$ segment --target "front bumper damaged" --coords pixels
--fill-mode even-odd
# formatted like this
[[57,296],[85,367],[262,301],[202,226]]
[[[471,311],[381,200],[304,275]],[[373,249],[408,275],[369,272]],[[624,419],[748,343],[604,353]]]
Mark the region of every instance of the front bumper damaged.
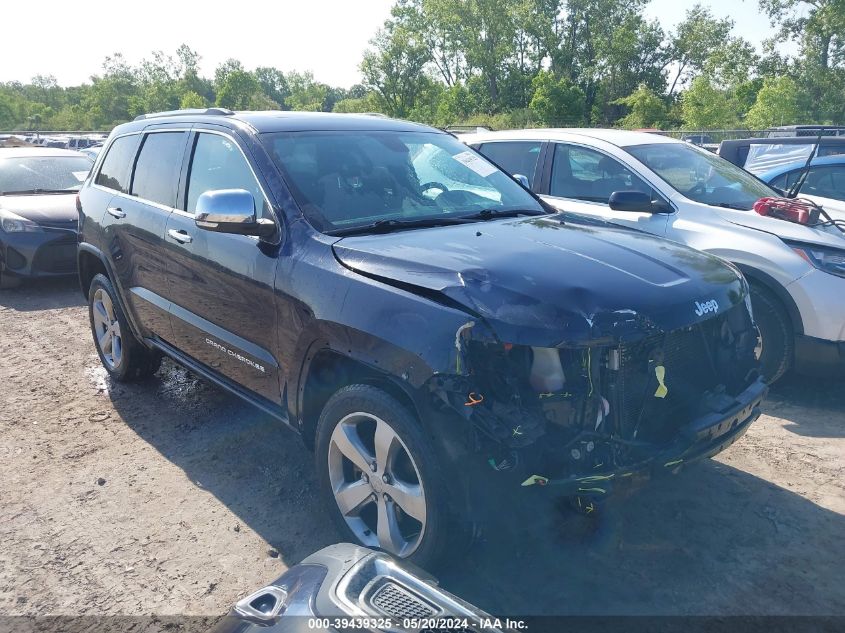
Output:
[[526,477],[522,482],[523,486],[537,485],[552,488],[556,494],[567,495],[600,496],[609,493],[614,485],[629,478],[644,478],[676,472],[685,466],[723,451],[742,437],[751,425],[761,414],[761,405],[768,389],[761,377],[734,399],[733,405],[722,411],[711,412],[694,420],[680,429],[676,440],[668,445],[653,447],[653,456],[625,467],[595,473],[590,475],[559,478],[548,478],[540,474],[522,472]]
[[600,498],[625,482],[633,483],[666,472],[675,472],[694,461],[719,453],[742,436],[760,413],[760,405],[767,392],[754,353],[758,333],[742,303],[715,317],[668,332],[648,327],[640,338],[624,340],[605,338],[591,345],[557,347],[553,350],[482,340],[480,328],[465,326],[458,330],[455,346],[458,353],[453,372],[437,374],[428,382],[437,415],[445,420],[457,413],[463,424],[444,424],[441,428],[463,429],[468,455],[476,455],[482,480],[512,490],[547,487],[561,496]]

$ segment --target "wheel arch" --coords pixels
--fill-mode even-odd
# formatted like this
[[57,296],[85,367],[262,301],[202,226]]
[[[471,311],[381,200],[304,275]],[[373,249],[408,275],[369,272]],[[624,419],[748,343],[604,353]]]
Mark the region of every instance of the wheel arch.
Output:
[[795,301],[786,289],[772,277],[766,273],[760,270],[745,264],[734,263],[740,270],[750,283],[759,285],[770,292],[780,303],[784,307],[792,325],[792,332],[796,335],[802,335],[804,331],[803,321],[797,305]]
[[81,291],[86,299],[88,298],[88,291],[94,277],[98,274],[102,273],[113,281],[114,277],[110,273],[109,268],[104,257],[100,251],[91,245],[83,243],[79,245],[77,254],[78,270],[78,275]]
[[321,413],[328,399],[341,388],[353,384],[365,384],[382,389],[406,407],[419,423],[422,419],[415,390],[408,384],[403,382],[382,369],[326,346],[321,346],[307,356],[301,374],[297,396],[297,419],[302,438],[310,449],[314,448],[316,428]]
[[135,320],[135,315],[128,309],[118,278],[114,273],[108,260],[101,250],[91,244],[83,242],[79,244],[77,252],[78,274],[81,291],[87,302],[91,282],[97,274],[103,274],[109,279],[114,287],[120,307],[128,322],[133,334],[139,341],[144,340],[139,335],[140,330]]

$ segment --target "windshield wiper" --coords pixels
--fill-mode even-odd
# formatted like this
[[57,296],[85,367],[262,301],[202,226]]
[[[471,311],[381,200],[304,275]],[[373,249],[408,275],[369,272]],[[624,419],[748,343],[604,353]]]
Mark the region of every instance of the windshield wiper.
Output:
[[459,216],[467,220],[487,220],[511,217],[516,217],[524,215],[533,216],[548,215],[547,211],[539,210],[513,209],[499,209],[487,208],[469,215]]
[[715,205],[722,208],[726,208],[734,210],[746,211],[751,208],[743,205],[739,203],[735,203],[720,202]]
[[346,228],[341,228],[326,232],[335,236],[344,236],[362,234],[370,234],[387,233],[399,230],[418,228],[426,228],[457,224],[463,224],[472,221],[464,217],[444,217],[400,220],[398,219],[381,219],[369,224]]
[[27,195],[50,194],[63,194],[74,193],[78,191],[78,189],[61,189],[39,188],[31,189],[12,191],[6,191],[0,192],[0,195]]

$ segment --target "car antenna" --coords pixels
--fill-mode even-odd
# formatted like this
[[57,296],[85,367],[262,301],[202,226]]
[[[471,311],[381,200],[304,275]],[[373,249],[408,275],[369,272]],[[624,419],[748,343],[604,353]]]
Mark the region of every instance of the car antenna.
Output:
[[812,161],[818,154],[823,135],[826,129],[825,127],[820,127],[815,146],[813,148],[798,178],[786,194],[786,197],[791,199],[796,198],[798,193],[808,177]]

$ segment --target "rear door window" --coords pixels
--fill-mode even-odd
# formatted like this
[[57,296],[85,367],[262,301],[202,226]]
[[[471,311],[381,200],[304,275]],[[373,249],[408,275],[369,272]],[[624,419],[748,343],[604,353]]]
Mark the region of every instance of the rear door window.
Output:
[[525,175],[528,179],[530,184],[533,188],[535,172],[540,154],[541,141],[519,141],[517,142],[499,142],[485,143],[480,146],[479,151],[512,175]]
[[131,168],[140,139],[140,135],[134,134],[117,138],[109,148],[96,179],[96,184],[123,193],[128,193]]
[[183,157],[186,132],[158,132],[146,134],[136,165],[132,182],[131,194],[141,199],[169,207],[175,207],[180,169]]

